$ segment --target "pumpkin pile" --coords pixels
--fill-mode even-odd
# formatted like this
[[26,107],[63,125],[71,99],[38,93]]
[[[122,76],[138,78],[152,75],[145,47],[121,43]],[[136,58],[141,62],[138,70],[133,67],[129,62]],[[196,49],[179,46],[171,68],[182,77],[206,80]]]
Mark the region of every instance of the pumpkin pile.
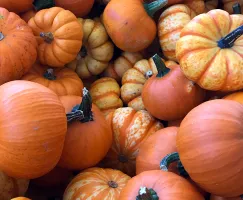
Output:
[[243,122],[243,0],[54,0],[1,0],[0,5],[0,97],[0,200],[104,200],[238,200],[243,199]]

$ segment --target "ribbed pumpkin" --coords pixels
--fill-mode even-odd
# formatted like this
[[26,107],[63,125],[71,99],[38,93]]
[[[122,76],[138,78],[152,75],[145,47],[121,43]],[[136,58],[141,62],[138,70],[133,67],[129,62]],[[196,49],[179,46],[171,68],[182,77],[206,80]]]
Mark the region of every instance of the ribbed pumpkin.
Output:
[[[139,174],[145,171],[154,170],[160,170],[160,163],[162,160],[166,155],[174,152],[177,151],[176,146],[176,136],[178,131],[178,127],[170,127],[159,130],[153,134],[140,146],[138,155],[136,159],[136,174]],[[170,166],[170,171],[174,172],[178,172],[176,166]]]
[[176,56],[175,49],[176,51],[176,43],[179,39],[181,30],[183,29],[186,24],[190,22],[190,20],[196,16],[196,14],[191,8],[186,5],[182,4],[177,4],[179,5],[174,5],[166,9],[161,15],[159,19],[158,26],[158,32],[160,44],[164,55],[169,59],[172,60],[177,61]]
[[[74,14],[69,11],[59,7],[51,7],[53,8],[44,9],[37,12],[35,16],[31,18],[28,22],[29,27],[33,30],[39,45],[38,50],[38,59],[42,64],[54,67],[62,67],[66,64],[74,59],[79,51],[82,45],[82,40],[83,36],[82,25],[78,21]],[[48,20],[44,19],[48,18]]]
[[215,196],[216,195],[211,195],[210,198],[210,200],[240,200],[243,198],[239,197],[234,197],[230,198]]
[[121,99],[120,98],[120,87],[116,80],[112,78],[104,77],[105,78],[101,78],[96,81],[91,85],[90,92],[92,99],[92,101],[96,106],[97,104],[98,108],[102,111],[107,111],[107,110],[119,108],[123,106],[123,103]]
[[79,52],[77,57],[71,62],[66,66],[76,71],[80,78],[84,78],[87,79],[93,75],[97,75],[103,72],[108,66],[108,64],[111,59],[113,55],[114,48],[113,44],[109,41],[109,37],[102,23],[97,20],[83,19],[79,18],[78,21],[82,25],[84,34],[83,39],[83,45]]
[[120,82],[123,75],[127,70],[133,67],[135,63],[143,58],[141,54],[137,52],[133,53],[127,52],[122,52],[121,56],[118,57],[114,62],[110,62],[108,66],[105,70],[102,75],[106,77],[110,77],[113,78],[119,82]]
[[155,119],[145,110],[137,111],[132,108],[128,107],[124,107],[122,108],[117,108],[114,112],[110,112],[106,118],[112,129],[113,133],[113,143],[111,148],[105,158],[101,163],[101,166],[111,168],[118,169],[131,176],[135,175],[135,160],[137,156],[140,146],[147,138],[158,130],[163,128],[163,126],[160,122]]
[[72,69],[64,68],[50,68],[46,66],[44,66],[38,63],[35,63],[33,67],[29,71],[27,74],[22,77],[22,80],[25,80],[35,82],[45,86],[54,92],[59,96],[70,95],[74,95],[81,96],[82,94],[83,84],[81,80],[76,73],[71,70]]
[[150,171],[146,171],[136,176],[129,180],[127,184],[121,193],[119,200],[144,200],[148,199],[152,200],[156,200],[160,199],[165,200],[204,200],[204,198],[198,191],[194,186],[185,179],[171,172],[166,172],[158,170],[152,170]]
[[[141,110],[145,109],[144,106],[141,95],[143,87],[148,78],[152,76],[153,74],[157,74],[157,69],[151,57],[150,59],[146,60],[147,59],[143,59],[135,63],[135,65],[130,69],[125,72],[122,78],[121,97],[124,103],[125,103],[130,107],[134,108],[136,110]],[[171,65],[176,63],[172,61],[171,61],[167,61],[166,64],[167,66]]]
[[64,108],[57,95],[47,88],[39,84],[32,82],[19,80],[6,83],[0,86],[0,93],[1,97],[0,106],[0,145],[0,169],[5,172],[10,176],[17,178],[26,178],[31,179],[39,177],[51,171],[56,165],[60,158],[64,144],[65,137],[67,129],[67,121]]
[[180,37],[176,45],[176,55],[183,72],[187,78],[199,84],[203,88],[208,90],[233,91],[243,88],[243,64],[241,54],[242,56],[242,45],[243,37],[240,35],[243,34],[243,15],[230,15],[225,11],[217,9],[208,12],[208,13],[199,15],[194,18],[185,26],[181,32]]
[[[0,85],[9,81],[15,80],[21,78],[31,67],[35,61],[37,56],[37,43],[34,36],[32,30],[28,26],[25,21],[22,20],[19,16],[14,13],[10,12],[4,8],[0,8],[0,46],[1,50],[0,73]],[[25,1],[18,1],[23,3]]]
[[29,184],[29,180],[23,179],[18,179],[12,178],[7,175],[3,172],[0,172],[0,199],[3,200],[8,200],[17,196],[21,196],[26,194],[24,193],[27,191]]
[[228,12],[228,13],[233,14],[233,5],[237,3],[239,3],[241,7],[241,11],[243,11],[243,1],[241,0],[222,0],[223,4],[223,9]]
[[207,12],[211,10],[216,9],[218,6],[218,0],[206,0],[205,3],[205,12]]
[[236,101],[242,104],[243,104],[243,92],[235,92],[237,93],[233,93],[228,95],[223,98],[223,99]]
[[130,177],[118,170],[98,168],[94,167],[95,168],[90,168],[83,171],[76,176],[70,183],[66,189],[62,200],[85,200],[89,199],[96,200],[118,200],[120,194],[122,190],[130,179]]
[[[83,90],[83,98],[76,96],[65,96],[59,97],[66,111],[69,123],[64,146],[63,150],[58,166],[68,169],[73,170],[81,170],[95,165],[103,159],[107,153],[111,146],[112,142],[112,133],[110,128],[101,111],[94,105],[92,105],[92,101],[88,91],[85,87]],[[80,152],[78,156],[76,152]]]

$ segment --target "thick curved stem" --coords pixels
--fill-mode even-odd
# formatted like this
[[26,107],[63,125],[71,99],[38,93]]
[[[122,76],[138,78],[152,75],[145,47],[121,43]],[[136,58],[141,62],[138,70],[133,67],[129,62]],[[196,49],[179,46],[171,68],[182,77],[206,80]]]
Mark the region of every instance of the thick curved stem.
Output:
[[42,37],[43,38],[45,42],[50,44],[54,39],[54,37],[52,33],[50,32],[44,33],[46,32],[42,32],[40,33],[40,37]]
[[5,37],[1,31],[0,34],[0,41],[2,41]]
[[166,67],[165,63],[164,63],[158,54],[155,54],[152,58],[156,66],[158,73],[156,76],[156,77],[160,77],[160,78],[164,76],[168,73],[169,73],[170,69]]
[[143,6],[144,4],[144,9],[145,9],[149,16],[153,17],[154,14],[159,10],[164,7],[168,4],[168,0],[157,0],[155,1],[154,1],[150,3],[144,3]]
[[233,14],[241,14],[241,7],[239,3],[235,3],[232,8],[233,8]]
[[34,0],[33,5],[36,11],[38,11],[42,9],[50,8],[55,6],[55,4],[54,0]]
[[138,193],[138,197],[137,195],[136,200],[159,200],[159,198],[157,194],[153,189],[149,189],[146,187],[141,187]]
[[218,47],[222,48],[220,49],[228,48],[232,48],[234,46],[234,42],[241,36],[243,35],[243,25],[239,27],[233,31],[223,38],[218,41]]
[[93,121],[92,104],[92,99],[89,92],[85,87],[83,90],[83,96],[82,101],[80,105],[74,107],[72,111],[70,113],[66,114],[67,120],[68,122],[79,121],[83,123],[91,121]]
[[56,80],[56,76],[54,74],[54,70],[51,68],[47,69],[47,70],[44,74],[43,76],[47,79],[50,80]]

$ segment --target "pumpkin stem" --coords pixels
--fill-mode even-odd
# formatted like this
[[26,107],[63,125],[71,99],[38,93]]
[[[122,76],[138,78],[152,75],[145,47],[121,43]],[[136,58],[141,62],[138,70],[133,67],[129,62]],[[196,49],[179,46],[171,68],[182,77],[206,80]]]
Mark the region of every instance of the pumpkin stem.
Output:
[[155,54],[152,58],[156,66],[158,72],[159,73],[155,76],[160,78],[166,75],[170,70],[171,69],[167,68],[165,64],[162,60],[158,54]]
[[4,39],[5,37],[1,31],[0,34],[0,41]]
[[54,37],[52,33],[50,32],[44,33],[46,32],[42,32],[40,33],[40,37],[42,37],[43,38],[45,42],[50,44],[54,39]]
[[117,188],[118,186],[118,184],[114,181],[109,181],[108,183],[109,187],[113,188]]
[[54,0],[34,0],[33,5],[36,11],[38,11],[42,9],[54,7],[55,5],[55,4]]
[[242,25],[227,35],[223,38],[218,41],[218,47],[222,48],[220,49],[228,48],[232,48],[234,44],[234,43],[239,37],[243,35],[243,25]]
[[150,70],[145,73],[145,78],[148,79],[153,76],[153,74],[152,70]]
[[56,76],[54,74],[54,70],[52,68],[48,68],[44,74],[43,76],[45,76],[43,77],[49,80],[56,80]]
[[150,17],[154,17],[152,16],[159,10],[164,7],[168,4],[168,0],[158,0],[154,1],[150,3],[146,3],[142,4],[144,5],[144,8]]
[[122,163],[124,163],[128,162],[128,160],[127,156],[123,155],[124,154],[119,154],[118,157],[118,161]]
[[91,108],[92,110],[92,100],[91,96],[89,92],[85,87],[83,90],[83,96],[82,101],[80,105],[75,106],[71,112],[66,114],[67,120],[69,122],[75,121],[79,121],[83,123],[91,121],[93,121],[93,114]]
[[160,163],[160,169],[164,171],[168,171],[169,165],[174,162],[178,162],[178,163],[177,167],[180,175],[184,177],[185,177],[189,176],[187,172],[185,171],[184,167],[181,162],[179,156],[178,152],[174,152],[170,154],[169,154],[163,158],[161,162]]
[[149,189],[146,187],[141,187],[138,193],[138,197],[137,195],[136,200],[159,200],[159,198],[157,194],[153,189]]
[[236,3],[232,6],[233,10],[233,14],[241,14],[241,7],[239,3]]

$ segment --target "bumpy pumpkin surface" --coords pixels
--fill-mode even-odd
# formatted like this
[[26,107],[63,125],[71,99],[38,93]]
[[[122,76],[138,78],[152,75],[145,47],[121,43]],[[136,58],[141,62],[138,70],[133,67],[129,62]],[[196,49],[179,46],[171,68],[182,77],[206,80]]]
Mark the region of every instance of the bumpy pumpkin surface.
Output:
[[70,183],[66,189],[64,195],[63,200],[88,200],[86,199],[99,200],[103,199],[112,200],[118,200],[123,188],[125,187],[130,178],[129,176],[125,174],[118,170],[98,168],[96,167],[94,168],[90,168],[83,171],[76,176]]
[[53,69],[46,66],[44,66],[38,63],[35,63],[34,65],[28,73],[22,77],[22,80],[26,80],[38,83],[45,86],[46,87],[55,92],[58,96],[73,95],[82,96],[83,83],[76,73],[71,70],[72,69],[64,68],[55,68]]
[[[225,11],[217,9],[208,12],[208,13],[199,15],[192,19],[184,28],[181,32],[180,37],[176,45],[176,55],[182,70],[186,77],[197,83],[202,87],[209,90],[216,90],[227,91],[238,90],[243,87],[243,61],[242,57],[243,53],[243,37],[240,36],[242,27],[235,32],[233,31],[243,24],[243,15],[230,15]],[[230,37],[225,37],[230,35]]]
[[38,50],[38,59],[42,64],[54,67],[62,67],[66,64],[74,59],[79,51],[82,45],[82,40],[83,36],[82,25],[78,21],[74,14],[69,11],[59,7],[52,7],[52,8],[40,10],[36,15],[29,20],[28,24],[32,29],[35,35],[39,45]]
[[102,23],[97,20],[85,19],[79,18],[79,23],[82,25],[84,34],[83,39],[83,45],[79,52],[77,57],[71,62],[66,66],[76,71],[80,78],[88,78],[93,75],[97,75],[103,72],[108,65],[108,64],[111,59],[113,55],[114,48],[113,44],[109,41],[109,37]]
[[26,73],[31,67],[35,61],[37,56],[37,43],[31,29],[19,16],[14,13],[10,12],[4,8],[0,8],[0,49],[1,49],[0,53],[1,57],[0,66],[0,85],[6,82],[18,79]]
[[119,108],[114,111],[109,113],[106,118],[112,129],[113,133],[113,143],[111,148],[103,161],[102,160],[101,166],[115,168],[113,169],[118,169],[131,176],[135,175],[135,160],[137,156],[139,149],[140,145],[152,134],[163,127],[162,123],[161,123],[154,118],[145,110],[137,111],[132,108],[128,107]]

